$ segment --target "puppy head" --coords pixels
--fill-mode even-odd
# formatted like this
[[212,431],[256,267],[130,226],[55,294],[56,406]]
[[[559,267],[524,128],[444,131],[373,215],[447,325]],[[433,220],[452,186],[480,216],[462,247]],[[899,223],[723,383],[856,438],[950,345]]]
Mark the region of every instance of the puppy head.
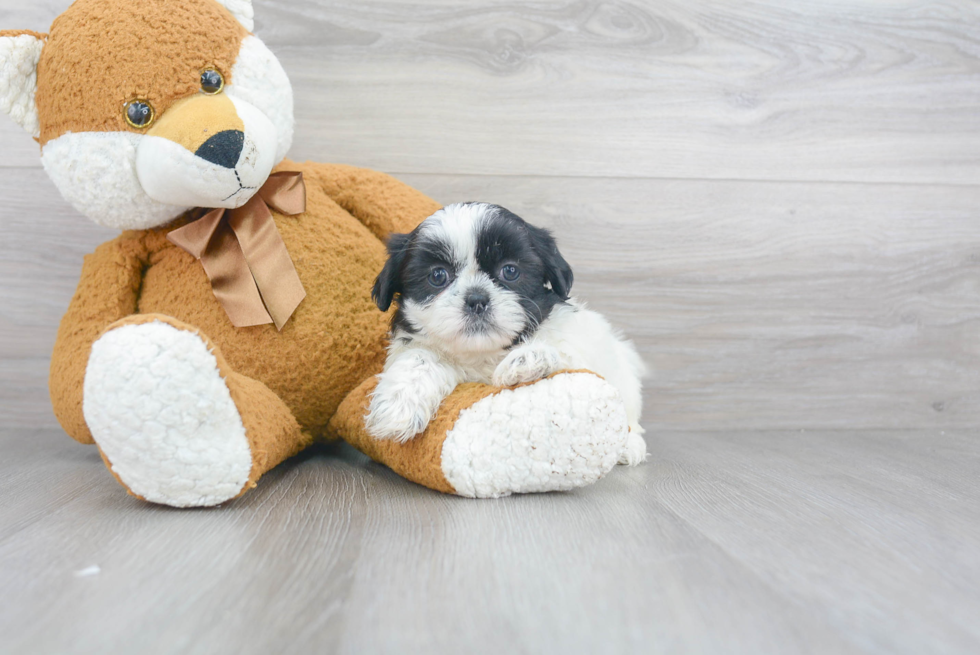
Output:
[[66,199],[97,224],[123,229],[143,229],[165,224],[191,207],[239,208],[254,195],[289,148],[293,133],[292,91],[287,76],[273,54],[252,34],[252,0],[78,0],[54,22],[49,35],[26,32],[0,32],[0,107],[40,142],[44,168]]
[[572,271],[558,250],[555,240],[547,230],[532,226],[513,213],[499,206],[479,203],[449,205],[430,217],[410,234],[392,235],[388,243],[389,259],[375,283],[372,296],[380,309],[385,312],[397,296],[399,308],[393,320],[393,328],[435,340],[456,353],[489,352],[505,348],[533,332],[557,304],[568,299],[573,280]]

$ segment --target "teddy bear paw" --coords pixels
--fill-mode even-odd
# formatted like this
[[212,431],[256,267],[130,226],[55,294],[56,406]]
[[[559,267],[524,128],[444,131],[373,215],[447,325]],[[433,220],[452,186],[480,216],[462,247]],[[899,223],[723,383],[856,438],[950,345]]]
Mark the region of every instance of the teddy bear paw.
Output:
[[149,501],[179,507],[216,505],[238,496],[248,483],[253,460],[241,416],[219,371],[217,360],[206,344],[197,334],[157,321],[147,323],[126,325],[110,330],[94,343],[85,374],[83,410],[86,421],[111,470],[134,494]]
[[592,484],[611,470],[624,455],[630,434],[625,408],[617,389],[592,373],[563,373],[527,386],[505,390],[484,399],[461,411],[458,419],[447,435],[442,450],[442,468],[447,480],[459,495],[483,498],[505,496],[509,494],[566,490]]

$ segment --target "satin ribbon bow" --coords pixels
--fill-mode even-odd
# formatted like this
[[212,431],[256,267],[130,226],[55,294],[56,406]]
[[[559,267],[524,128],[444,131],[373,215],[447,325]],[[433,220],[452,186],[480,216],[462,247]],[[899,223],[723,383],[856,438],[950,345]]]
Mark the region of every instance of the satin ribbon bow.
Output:
[[272,174],[254,197],[242,207],[233,210],[215,209],[196,220],[169,233],[167,239],[200,260],[211,282],[213,292],[236,328],[274,323],[280,331],[306,294],[270,211],[270,207],[283,215],[297,215],[306,211],[306,190],[302,172],[280,172]]

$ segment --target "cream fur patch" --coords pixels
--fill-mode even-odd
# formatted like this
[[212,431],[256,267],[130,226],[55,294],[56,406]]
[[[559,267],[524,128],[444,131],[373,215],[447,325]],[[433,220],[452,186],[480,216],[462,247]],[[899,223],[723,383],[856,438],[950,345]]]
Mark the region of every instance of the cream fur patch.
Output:
[[235,64],[232,71],[232,83],[226,87],[225,93],[231,97],[243,100],[255,107],[265,115],[276,128],[278,142],[275,157],[276,164],[286,156],[292,144],[294,132],[294,99],[291,84],[285,71],[277,58],[259,38],[250,35],[243,41]]
[[626,411],[616,389],[595,375],[584,373],[567,373],[486,398],[463,410],[443,444],[442,465],[446,478],[459,495],[482,498],[505,496],[509,494],[565,490],[592,484],[610,471],[625,454],[629,435]]
[[215,0],[221,5],[225,7],[235,18],[246,29],[250,32],[254,30],[254,12],[252,0]]
[[78,134],[68,133],[47,143],[42,149],[41,160],[45,170],[65,199],[81,213],[99,225],[116,229],[146,229],[161,225],[178,216],[191,207],[161,203],[148,197],[140,184],[136,171],[136,153],[142,135],[125,132],[87,132]]
[[241,418],[213,355],[198,335],[159,322],[124,326],[107,332],[93,346],[84,381],[84,414],[94,438],[118,476],[131,491],[152,502],[179,507],[214,506],[237,496],[247,484],[253,461]]
[[31,35],[21,35],[13,37],[0,37],[0,110],[7,114],[36,139],[40,134],[40,129],[35,97],[37,86],[37,68],[44,42]]

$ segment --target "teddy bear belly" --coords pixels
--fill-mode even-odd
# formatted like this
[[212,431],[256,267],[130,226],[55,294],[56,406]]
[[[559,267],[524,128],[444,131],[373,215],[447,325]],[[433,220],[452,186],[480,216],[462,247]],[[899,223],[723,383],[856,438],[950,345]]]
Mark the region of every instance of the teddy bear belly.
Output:
[[351,217],[355,223],[328,231],[334,234],[302,234],[303,225],[296,221],[280,229],[308,295],[280,332],[272,324],[235,329],[215,297],[201,264],[179,248],[166,246],[152,256],[140,291],[139,313],[162,313],[199,328],[220,350],[228,363],[239,373],[263,382],[285,402],[303,428],[319,436],[345,396],[367,377],[380,371],[384,363],[388,316],[377,309],[370,297],[371,284],[385,260],[384,246]]

